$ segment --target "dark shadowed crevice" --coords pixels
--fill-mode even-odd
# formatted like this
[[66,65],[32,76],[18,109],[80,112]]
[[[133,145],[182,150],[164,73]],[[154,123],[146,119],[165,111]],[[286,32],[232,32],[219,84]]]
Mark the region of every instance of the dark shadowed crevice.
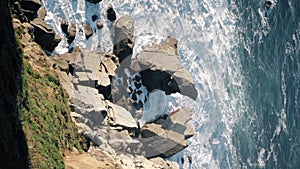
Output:
[[0,85],[0,152],[0,164],[1,168],[16,168],[21,169],[29,167],[28,158],[28,149],[25,138],[20,121],[19,120],[18,96],[21,90],[22,83],[21,76],[21,69],[22,65],[21,50],[18,45],[14,36],[14,31],[13,31],[11,15],[9,10],[8,1],[1,1],[0,4],[1,11],[0,12],[0,33],[1,31],[0,38],[0,74],[1,78]]

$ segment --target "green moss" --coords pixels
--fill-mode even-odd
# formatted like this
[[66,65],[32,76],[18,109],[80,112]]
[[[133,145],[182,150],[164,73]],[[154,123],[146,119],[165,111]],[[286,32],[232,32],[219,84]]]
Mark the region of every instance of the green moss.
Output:
[[21,112],[20,117],[27,140],[27,141],[32,168],[64,168],[63,158],[62,158],[64,151],[75,146],[80,149],[79,139],[75,124],[70,120],[69,112],[70,112],[67,101],[67,95],[60,85],[57,75],[55,73],[48,70],[44,72],[44,74],[33,70],[29,63],[26,59],[23,59],[23,86],[21,104]]
[[[31,168],[64,168],[63,157],[65,151],[75,147],[80,150],[81,150],[80,142],[83,142],[77,131],[75,124],[70,120],[70,111],[67,100],[68,96],[61,86],[57,75],[53,70],[49,69],[46,60],[40,59],[29,62],[27,59],[23,58],[22,77],[22,90],[19,99],[19,106],[20,112],[19,117],[22,123],[22,127],[26,138],[31,166]],[[20,56],[22,56],[20,44],[19,42],[18,45]],[[38,67],[38,69],[34,69],[30,64],[34,64],[34,67]]]

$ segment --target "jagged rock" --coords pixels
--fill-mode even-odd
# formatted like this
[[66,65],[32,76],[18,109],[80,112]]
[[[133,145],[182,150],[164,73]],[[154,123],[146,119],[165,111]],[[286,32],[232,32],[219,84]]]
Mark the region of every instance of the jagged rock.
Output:
[[[77,68],[78,70],[83,69],[85,70],[80,70],[88,73],[83,73],[88,75],[90,80],[95,80],[90,82],[91,86],[95,87],[98,89],[99,93],[103,94],[104,98],[108,100],[111,100],[111,93],[110,78],[113,74],[113,70],[115,69],[116,65],[113,64],[116,63],[117,65],[117,59],[113,59],[117,57],[110,54],[102,52],[92,52],[86,49],[82,49],[81,55],[80,59],[82,59],[82,60],[78,60]],[[78,72],[75,74],[83,74],[79,72]],[[111,74],[107,73],[110,72]]]
[[113,51],[115,54],[115,55],[119,57],[121,63],[125,58],[126,58],[132,55],[134,44],[134,22],[133,18],[128,16],[123,16],[125,17],[121,17],[116,23],[115,28],[114,44]]
[[161,158],[157,158],[151,159],[149,160],[142,156],[137,156],[136,158],[135,156],[134,162],[136,166],[136,168],[154,169],[179,169],[179,165],[176,163],[166,160],[165,160]]
[[46,7],[40,7],[37,12],[37,17],[43,20],[44,20],[44,19],[46,16],[47,12],[45,8]]
[[112,22],[116,20],[116,14],[113,8],[111,7],[109,7],[106,12],[107,16],[106,14],[108,20],[112,21]]
[[[141,130],[141,137],[142,137],[141,141],[143,144],[143,149],[146,153],[146,157],[161,157],[165,158],[173,155],[184,149],[184,148],[188,146],[186,139],[192,135],[192,131],[186,132],[187,128],[187,123],[191,118],[192,113],[188,108],[183,108],[173,112],[168,116],[157,119],[156,123],[149,123],[144,125]],[[190,126],[188,130],[191,130]],[[187,134],[189,135],[184,135]]]
[[21,2],[22,10],[26,16],[29,20],[33,20],[34,19],[36,14],[38,10],[41,6],[42,5],[40,1],[41,0],[22,0]]
[[62,38],[55,34],[55,33],[52,29],[46,22],[39,18],[37,18],[30,22],[34,27],[34,32],[35,40],[40,46],[51,53],[61,40],[61,39]]
[[87,24],[84,25],[84,30],[86,38],[87,39],[88,39],[93,35],[93,31],[89,25]]
[[68,62],[69,66],[69,71],[72,75],[75,67],[76,61],[77,63],[77,58],[81,55],[81,51],[79,47],[74,47],[72,52],[71,53],[67,53],[59,55],[62,58]]
[[130,68],[137,72],[141,72],[142,77],[142,81],[149,91],[155,89],[159,89],[165,91],[168,95],[168,93],[179,92],[184,95],[188,96],[195,100],[197,96],[197,91],[194,83],[193,78],[189,72],[181,65],[179,57],[177,51],[177,39],[171,38],[161,44],[157,45],[153,45],[145,48],[142,52],[138,53],[136,57],[131,61]]
[[98,3],[102,1],[103,0],[85,0],[92,3]]
[[111,125],[116,126],[121,126],[127,128],[136,128],[137,130],[138,126],[136,120],[132,117],[131,113],[126,110],[126,109],[120,106],[114,104],[108,101],[105,102],[107,102],[108,110],[108,116],[113,119],[110,122]]
[[169,157],[177,153],[187,147],[187,143],[184,138],[184,135],[182,134],[177,133],[173,131],[167,131],[163,129],[161,125],[155,124],[147,124],[142,128],[141,133],[143,146],[143,151],[147,152],[146,153],[146,157],[148,158],[155,157],[159,156],[164,158]]
[[99,70],[102,71],[106,71],[107,74],[113,76],[115,76],[115,71],[119,65],[119,61],[117,57],[115,55],[109,54],[103,54],[101,57],[101,63],[99,63],[105,67],[104,69],[106,70]]
[[57,72],[59,77],[60,83],[62,86],[67,92],[70,98],[71,93],[72,95],[73,89],[72,81],[72,77],[71,74],[67,74],[66,72],[59,72],[61,71]]
[[70,25],[67,31],[67,40],[69,44],[73,42],[75,38],[76,34],[76,26],[75,25],[71,25],[71,27]]
[[54,56],[50,56],[49,59],[51,64],[53,68],[57,68],[68,73],[69,71],[69,65],[66,60],[56,55],[52,55]]
[[60,23],[61,23],[61,27],[62,31],[66,34],[68,34],[68,28],[69,24],[67,20],[63,19],[62,19]]
[[123,154],[122,154],[118,156],[120,159],[120,164],[121,164],[123,168],[130,169],[136,169],[134,161],[132,160],[135,160]]
[[156,168],[165,169],[179,169],[179,165],[175,162],[167,161],[169,160],[164,160],[163,158],[157,157],[155,158],[151,158],[150,161],[154,163]]
[[14,30],[15,30],[15,32],[19,34],[19,38],[20,38],[22,44],[25,48],[29,46],[28,44],[31,43],[33,43],[32,40],[33,37],[32,34],[34,30],[34,27],[30,24],[26,22],[22,23],[21,22],[19,19],[14,18],[12,21]]
[[102,29],[103,27],[103,23],[101,21],[97,21],[97,27],[98,29]]
[[100,169],[98,168],[105,169],[113,169],[111,168],[118,169],[124,169],[118,164],[117,164],[113,156],[106,152],[97,148],[92,147],[88,150],[88,154],[84,152],[80,154],[79,153],[75,151],[67,153],[65,157],[64,158],[64,163],[66,167],[66,168],[71,169]]
[[23,9],[32,11],[36,11],[34,12],[38,11],[38,10],[41,6],[42,5],[40,0],[21,0],[21,4]]
[[147,87],[148,91],[152,91],[156,89],[159,89],[163,91],[168,95],[169,95],[172,93],[180,92],[179,86],[178,85],[176,81],[168,72],[160,70],[153,70],[147,69],[140,72],[142,79],[143,85],[145,85]]
[[68,43],[70,44],[71,43],[74,41],[76,34],[76,26],[73,24],[69,26],[69,25],[68,21],[63,19],[62,21],[61,19],[61,27],[62,31],[66,34]]

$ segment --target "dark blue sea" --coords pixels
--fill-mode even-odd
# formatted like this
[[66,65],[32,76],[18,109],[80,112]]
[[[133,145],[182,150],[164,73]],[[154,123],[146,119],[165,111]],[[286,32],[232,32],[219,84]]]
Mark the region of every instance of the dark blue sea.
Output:
[[264,2],[258,1],[237,1],[235,2],[238,7],[236,14],[240,16],[236,26],[243,31],[239,31],[239,46],[237,51],[240,55],[242,68],[241,72],[245,79],[243,83],[246,88],[246,95],[248,110],[241,113],[241,117],[234,126],[232,138],[232,142],[236,150],[239,168],[244,168],[295,169],[300,168],[300,68],[299,70],[300,62],[300,4],[300,0],[278,0],[265,20],[266,23],[262,24],[261,17],[257,10],[262,7]]

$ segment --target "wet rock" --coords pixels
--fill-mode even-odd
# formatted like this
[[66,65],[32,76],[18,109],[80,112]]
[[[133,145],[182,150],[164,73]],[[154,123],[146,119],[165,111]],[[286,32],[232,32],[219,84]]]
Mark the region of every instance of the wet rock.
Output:
[[98,3],[102,1],[103,0],[85,0],[91,3]]
[[143,108],[143,103],[140,99],[139,101],[134,103],[134,107],[138,110],[141,110],[139,109]]
[[142,82],[150,92],[155,89],[159,89],[164,91],[168,94],[178,92],[191,98],[195,100],[197,96],[197,89],[196,91],[193,78],[189,72],[181,65],[179,57],[177,51],[177,39],[171,38],[163,43],[158,45],[154,45],[147,47],[141,52],[137,54],[136,58],[132,59],[130,66],[134,71],[138,72],[143,71],[140,73],[142,76]]
[[52,29],[46,22],[39,18],[37,18],[30,22],[34,27],[34,31],[35,41],[44,49],[50,52],[52,52],[61,40],[61,39],[62,38],[55,34],[55,33]]
[[125,58],[126,58],[132,55],[134,44],[135,39],[134,38],[134,19],[128,16],[123,16],[125,17],[122,17],[116,22],[115,29],[114,44],[113,51],[115,55],[119,57],[121,63]]
[[138,90],[135,92],[139,95],[143,93],[141,90]]
[[71,25],[71,27],[70,25],[67,31],[67,40],[69,44],[73,42],[76,36],[76,26],[75,25]]
[[116,14],[113,8],[111,7],[109,7],[106,12],[107,19],[113,22],[114,21],[116,20]]
[[62,31],[66,34],[68,34],[68,28],[69,24],[67,20],[66,21],[65,19],[61,20],[60,24],[61,22],[61,27]]
[[146,110],[143,111],[143,114],[140,120],[141,122],[141,124],[145,124],[145,123],[153,121],[163,114],[165,111],[167,107],[169,101],[165,95],[164,91],[158,90],[149,93],[149,99],[150,107]]
[[139,82],[134,82],[134,84],[137,89],[141,88],[142,84]]
[[84,30],[86,38],[87,39],[88,39],[93,35],[93,31],[89,25],[87,24],[84,25]]
[[103,23],[101,21],[97,21],[97,27],[98,29],[102,29],[103,27]]
[[91,17],[93,22],[95,22],[98,18],[98,16],[96,15],[92,15],[92,17]]
[[61,19],[61,27],[62,31],[66,34],[68,43],[70,44],[71,43],[74,41],[76,34],[76,26],[74,24],[70,25],[69,25],[68,21],[67,21],[63,19],[62,21]]
[[265,7],[268,11],[270,9],[272,5],[272,1],[268,0],[265,2]]

